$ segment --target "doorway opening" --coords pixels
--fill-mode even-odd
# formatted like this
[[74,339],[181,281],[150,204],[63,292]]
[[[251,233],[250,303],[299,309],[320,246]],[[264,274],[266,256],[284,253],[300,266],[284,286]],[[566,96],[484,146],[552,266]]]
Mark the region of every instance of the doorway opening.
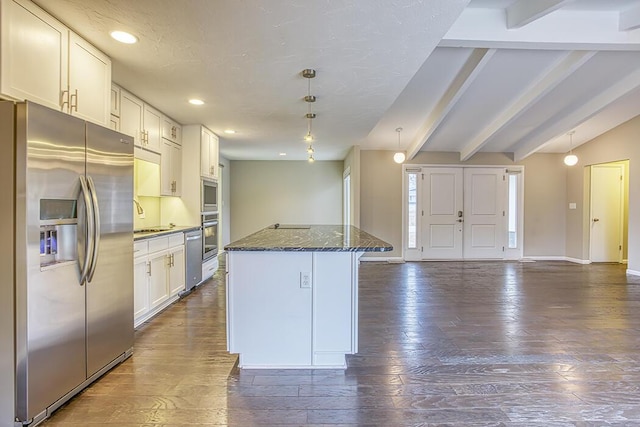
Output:
[[623,161],[600,164],[590,166],[590,198],[589,221],[589,246],[591,262],[609,262],[626,263],[627,259],[628,239],[628,208],[629,190],[628,173],[629,161]]

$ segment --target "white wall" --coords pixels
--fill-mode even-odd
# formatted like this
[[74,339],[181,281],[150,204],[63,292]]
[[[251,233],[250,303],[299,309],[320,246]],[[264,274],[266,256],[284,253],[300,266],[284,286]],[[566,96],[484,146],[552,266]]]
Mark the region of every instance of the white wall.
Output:
[[289,224],[342,224],[342,183],[343,161],[318,161],[311,163],[304,161],[230,161],[231,221],[231,242],[244,237],[274,223]]
[[345,159],[343,168],[345,173],[348,169],[350,172],[350,224],[357,227],[360,226],[360,181],[361,174],[360,169],[360,146],[353,146]]
[[219,163],[223,166],[220,170],[222,175],[221,181],[222,185],[220,190],[221,192],[221,205],[219,205],[221,230],[220,229],[221,243],[221,249],[225,245],[231,242],[231,223],[232,219],[231,214],[231,202],[230,204],[231,192],[230,181],[231,165],[230,161],[223,157],[219,157]]
[[573,258],[589,260],[589,215],[588,174],[584,168],[590,165],[625,160],[629,160],[628,178],[629,182],[628,211],[628,269],[640,273],[640,216],[640,186],[636,184],[640,181],[640,170],[637,166],[640,162],[640,144],[638,140],[640,133],[640,115],[573,150],[580,160],[576,166],[567,169],[567,200],[577,203],[577,210],[566,210],[567,234],[566,255]]

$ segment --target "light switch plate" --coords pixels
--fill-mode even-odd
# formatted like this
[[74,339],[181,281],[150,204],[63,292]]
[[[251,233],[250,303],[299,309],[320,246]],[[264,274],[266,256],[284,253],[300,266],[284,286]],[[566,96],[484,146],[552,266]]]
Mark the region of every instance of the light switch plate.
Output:
[[575,203],[569,203],[569,209],[573,210],[577,209],[577,204]]

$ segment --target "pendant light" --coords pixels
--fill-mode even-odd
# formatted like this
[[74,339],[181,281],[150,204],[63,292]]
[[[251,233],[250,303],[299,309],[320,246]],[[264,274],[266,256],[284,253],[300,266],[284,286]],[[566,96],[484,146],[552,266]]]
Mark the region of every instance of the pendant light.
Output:
[[315,138],[313,137],[312,130],[312,121],[316,116],[316,114],[312,112],[312,103],[315,103],[316,99],[315,95],[311,95],[311,79],[315,78],[317,72],[313,69],[304,69],[302,72],[302,76],[308,80],[308,89],[307,94],[304,98],[304,100],[308,105],[308,111],[305,116],[308,122],[307,133],[304,137],[304,141],[309,144],[307,150],[308,156],[308,160],[311,164],[315,161],[314,156],[314,150],[312,144]]
[[400,150],[400,133],[401,133],[403,129],[402,127],[399,127],[395,129],[398,134],[398,150],[399,151],[394,154],[393,158],[396,163],[401,164],[405,161],[405,153]]
[[575,131],[571,131],[570,133],[569,131],[570,143],[570,150],[569,154],[564,157],[564,161],[565,165],[569,166],[573,166],[577,164],[578,162],[578,157],[572,153],[572,138]]

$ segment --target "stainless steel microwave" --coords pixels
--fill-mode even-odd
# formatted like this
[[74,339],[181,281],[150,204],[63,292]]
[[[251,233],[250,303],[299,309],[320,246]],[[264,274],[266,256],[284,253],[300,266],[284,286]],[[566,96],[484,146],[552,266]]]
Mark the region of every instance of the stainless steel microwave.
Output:
[[218,212],[218,183],[215,181],[204,179],[202,179],[201,194],[201,212]]

